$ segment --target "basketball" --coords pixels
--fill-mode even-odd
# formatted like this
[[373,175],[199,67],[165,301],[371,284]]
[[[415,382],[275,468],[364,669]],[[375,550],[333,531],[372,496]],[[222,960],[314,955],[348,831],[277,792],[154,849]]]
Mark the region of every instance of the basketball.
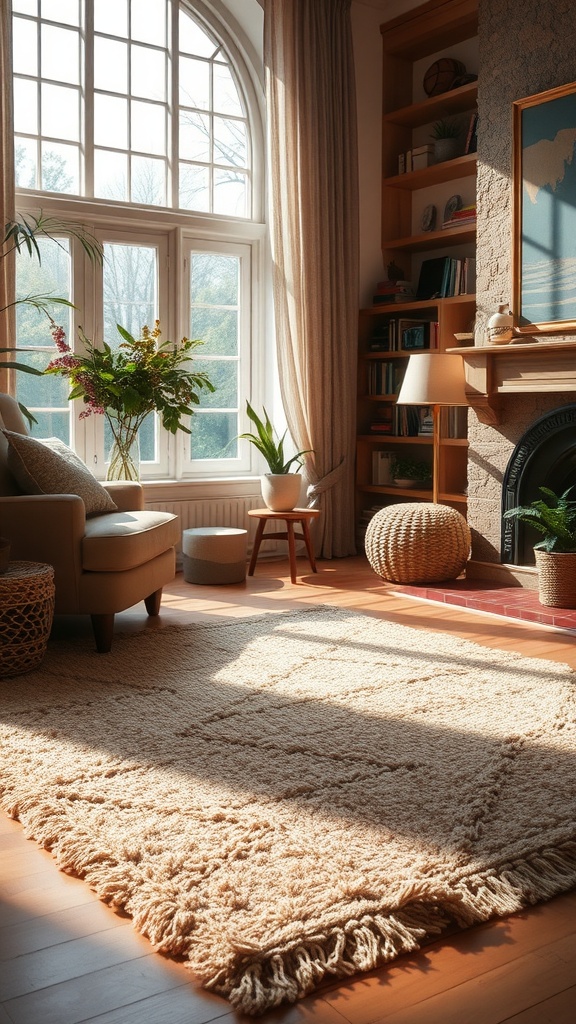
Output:
[[425,91],[428,96],[433,96],[438,95],[450,90],[458,78],[466,73],[466,69],[463,63],[452,58],[444,57],[434,62],[428,69],[425,74],[423,81],[423,86]]

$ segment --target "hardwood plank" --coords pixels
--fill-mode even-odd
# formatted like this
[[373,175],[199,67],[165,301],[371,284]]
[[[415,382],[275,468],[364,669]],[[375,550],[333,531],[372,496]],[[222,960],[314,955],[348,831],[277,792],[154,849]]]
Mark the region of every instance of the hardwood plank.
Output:
[[[194,1016],[198,1011],[197,1000],[191,989],[181,988],[146,1000],[132,1004],[91,1019],[89,1024],[198,1024],[208,1018]],[[264,1021],[268,1024],[309,1024],[314,1021],[323,1024],[349,1024],[348,1020],[318,997],[310,997],[290,1007],[284,1007],[258,1018],[249,1017],[227,1009],[228,1004],[221,1001],[218,1016],[210,1017],[209,1021],[218,1021],[218,1024],[254,1024],[255,1020]]]
[[110,913],[110,908],[97,900],[38,917],[31,918],[6,926],[0,923],[0,961],[28,954],[78,938],[104,932],[129,923],[127,916],[121,916],[116,912]]
[[571,987],[508,1019],[507,1024],[573,1024],[576,1014],[576,985]]
[[423,1001],[393,1013],[387,1011],[374,1020],[373,1024],[428,1024],[435,1020],[447,1024],[462,1024],[463,1019],[468,1024],[501,1024],[511,1016],[558,992],[558,987],[566,984],[566,967],[576,956],[576,935],[570,935],[512,962]]

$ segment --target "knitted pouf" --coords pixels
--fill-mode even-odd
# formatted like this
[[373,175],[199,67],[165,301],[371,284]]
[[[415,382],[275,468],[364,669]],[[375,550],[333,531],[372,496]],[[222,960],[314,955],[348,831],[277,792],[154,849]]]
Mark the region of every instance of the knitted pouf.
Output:
[[384,579],[398,583],[418,583],[437,582],[456,578],[463,570],[469,556],[471,540],[470,530],[466,521],[460,513],[451,507],[438,504],[421,502],[396,504],[380,509],[368,524],[365,541],[366,555],[373,570]]

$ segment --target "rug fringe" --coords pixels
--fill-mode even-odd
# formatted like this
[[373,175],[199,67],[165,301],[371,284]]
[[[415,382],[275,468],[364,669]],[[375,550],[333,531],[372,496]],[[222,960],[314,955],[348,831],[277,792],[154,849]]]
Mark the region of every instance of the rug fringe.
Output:
[[324,936],[298,942],[282,950],[276,950],[254,957],[239,955],[234,970],[224,968],[203,982],[206,987],[228,998],[234,1007],[252,1016],[257,1016],[284,1002],[294,1002],[311,992],[328,976],[343,977],[373,969],[405,953],[419,949],[423,941],[437,937],[451,922],[465,928],[497,916],[506,916],[528,906],[548,899],[576,885],[576,842],[567,842],[559,847],[543,850],[526,860],[503,864],[500,868],[462,878],[456,883],[417,897],[393,913],[366,915]]

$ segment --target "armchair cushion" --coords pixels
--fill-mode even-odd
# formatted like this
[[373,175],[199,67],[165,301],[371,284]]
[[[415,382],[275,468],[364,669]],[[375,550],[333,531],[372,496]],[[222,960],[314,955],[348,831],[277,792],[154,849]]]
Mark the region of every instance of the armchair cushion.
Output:
[[121,573],[134,568],[150,561],[176,545],[180,538],[179,521],[176,516],[151,510],[123,512],[96,517],[86,522],[85,532],[82,542],[82,567],[84,571],[112,573]]
[[117,506],[107,490],[97,481],[83,462],[68,446],[58,438],[38,439],[5,429],[3,433],[8,441],[7,466],[22,491],[27,494],[75,494],[83,499],[87,517],[117,510]]

